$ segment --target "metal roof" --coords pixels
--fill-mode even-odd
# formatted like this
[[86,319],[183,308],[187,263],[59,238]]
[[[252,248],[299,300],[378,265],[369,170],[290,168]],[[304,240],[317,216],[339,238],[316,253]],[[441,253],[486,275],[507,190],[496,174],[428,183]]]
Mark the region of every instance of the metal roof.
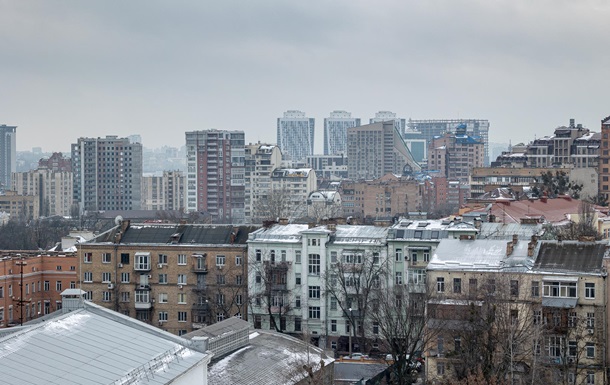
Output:
[[571,271],[583,273],[602,273],[602,268],[604,255],[608,252],[608,243],[603,241],[599,242],[558,241],[543,241],[540,246],[540,249],[535,262],[535,269],[544,271],[555,272],[569,272]]
[[0,376],[2,383],[19,384],[54,384],[69,385],[145,383],[155,385],[169,383],[196,365],[205,365],[210,356],[188,348],[182,339],[154,328],[138,321],[92,304],[87,303],[85,307],[66,314],[49,317],[44,321],[20,328],[13,333],[0,337]]

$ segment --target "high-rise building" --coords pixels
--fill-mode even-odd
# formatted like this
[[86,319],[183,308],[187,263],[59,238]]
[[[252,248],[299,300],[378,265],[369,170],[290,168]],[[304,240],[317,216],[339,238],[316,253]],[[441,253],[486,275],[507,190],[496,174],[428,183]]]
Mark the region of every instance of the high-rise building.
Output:
[[186,206],[189,212],[197,211],[211,216],[212,223],[243,223],[245,219],[244,205],[245,197],[245,135],[243,131],[212,130],[205,130],[186,132],[187,165]]
[[152,175],[154,176],[143,176],[142,181],[142,209],[147,210],[153,210],[184,211],[184,191],[185,179],[182,171],[164,171],[162,176]]
[[41,216],[52,216],[56,215],[65,216],[70,216],[73,202],[73,173],[70,171],[55,171],[42,166],[37,169],[24,172],[13,173],[12,184],[13,182],[13,189],[17,194],[36,197]]
[[80,211],[119,210],[137,210],[141,208],[142,149],[142,145],[138,143],[132,143],[126,138],[119,138],[115,136],[107,136],[103,138],[79,138],[77,142],[72,144],[72,168],[74,176],[74,202],[79,204]]
[[16,126],[9,126],[2,124],[4,125],[0,125],[0,189],[9,189],[11,185],[11,173],[16,171]]
[[269,193],[271,189],[271,174],[274,169],[280,167],[282,155],[278,146],[258,143],[247,145],[245,149],[245,215],[247,223],[258,222],[260,219],[257,214],[262,201],[269,199]]
[[607,200],[610,198],[610,154],[610,116],[609,116],[601,120],[601,131],[602,135],[601,144],[601,148],[599,152],[599,164],[598,168],[599,182],[599,195]]
[[471,136],[466,135],[464,129],[458,129],[455,134],[447,133],[440,137],[433,139],[428,150],[428,169],[438,171],[445,177],[454,180],[458,180],[462,182],[468,182],[469,175],[471,170],[476,167],[483,167],[484,151],[484,144]]
[[284,156],[295,162],[304,161],[308,155],[313,155],[314,145],[314,133],[315,119],[306,117],[305,113],[297,110],[290,110],[283,113],[283,118],[278,118],[277,123],[277,142]]
[[375,113],[375,117],[370,119],[369,123],[377,123],[382,122],[393,121],[395,127],[402,136],[405,133],[406,121],[404,118],[397,118],[396,113],[389,111],[380,111]]
[[360,126],[361,122],[360,118],[352,118],[349,112],[336,110],[330,113],[330,117],[324,119],[324,155],[332,155],[347,154],[347,128]]
[[421,137],[429,143],[437,136],[441,136],[448,132],[454,133],[457,127],[466,124],[466,134],[473,137],[479,137],[480,141],[484,144],[484,164],[488,166],[490,162],[489,155],[489,142],[488,138],[489,128],[489,121],[481,119],[443,119],[421,120],[416,120],[408,119],[407,128],[412,131],[420,131]]
[[408,148],[393,121],[385,121],[348,129],[348,178],[353,179],[377,179],[389,173],[404,175],[420,171],[421,167],[413,158]]

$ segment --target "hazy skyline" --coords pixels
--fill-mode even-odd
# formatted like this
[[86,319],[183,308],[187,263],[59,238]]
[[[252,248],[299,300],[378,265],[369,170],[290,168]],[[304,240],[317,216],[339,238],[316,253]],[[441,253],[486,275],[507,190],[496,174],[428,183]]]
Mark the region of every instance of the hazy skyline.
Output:
[[78,137],[141,134],[145,147],[183,146],[185,131],[214,128],[246,131],[246,142],[276,140],[276,120],[286,110],[297,109],[316,119],[316,153],[322,153],[323,120],[333,110],[347,110],[365,123],[379,110],[389,110],[406,119],[480,118],[490,120],[490,142],[525,142],[544,135],[573,118],[595,132],[600,130],[600,120],[610,114],[610,5],[607,1],[529,0],[347,1],[157,1],[0,1],[0,85],[0,124],[17,125],[17,149],[40,147],[45,151],[66,151]]

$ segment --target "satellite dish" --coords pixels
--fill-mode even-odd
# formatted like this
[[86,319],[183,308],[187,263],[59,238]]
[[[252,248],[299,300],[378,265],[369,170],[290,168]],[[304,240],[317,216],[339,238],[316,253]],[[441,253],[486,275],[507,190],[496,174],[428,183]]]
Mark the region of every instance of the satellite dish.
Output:
[[114,220],[115,225],[121,225],[121,224],[123,221],[123,217],[121,215],[117,215]]

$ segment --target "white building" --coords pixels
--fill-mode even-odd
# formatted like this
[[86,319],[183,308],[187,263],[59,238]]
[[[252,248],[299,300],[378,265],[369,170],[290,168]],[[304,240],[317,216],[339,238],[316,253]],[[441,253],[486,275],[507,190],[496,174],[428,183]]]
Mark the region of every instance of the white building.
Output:
[[330,113],[330,117],[324,119],[324,155],[332,155],[347,154],[347,128],[360,126],[361,122],[360,118],[352,118],[351,113],[344,111],[338,111],[336,110]]
[[374,118],[370,118],[369,123],[377,123],[382,122],[393,121],[394,122],[394,126],[402,136],[404,134],[406,125],[406,120],[403,118],[397,118],[397,114],[390,111],[380,111],[376,113]]
[[307,212],[307,199],[310,193],[317,190],[317,180],[315,170],[308,168],[291,169],[285,168],[276,168],[271,175],[271,189],[275,194],[279,194],[287,198],[287,202],[289,207],[289,214],[290,218],[298,218],[306,216]]
[[277,145],[259,144],[250,144],[245,147],[245,217],[247,222],[257,221],[255,213],[257,207],[260,203],[260,200],[268,199],[268,194],[271,188],[271,172],[281,166],[282,156],[281,151]]
[[290,159],[294,162],[304,161],[307,156],[313,154],[314,144],[314,135],[315,119],[306,117],[305,113],[297,110],[291,110],[284,112],[283,117],[277,119],[277,142],[284,156]]

